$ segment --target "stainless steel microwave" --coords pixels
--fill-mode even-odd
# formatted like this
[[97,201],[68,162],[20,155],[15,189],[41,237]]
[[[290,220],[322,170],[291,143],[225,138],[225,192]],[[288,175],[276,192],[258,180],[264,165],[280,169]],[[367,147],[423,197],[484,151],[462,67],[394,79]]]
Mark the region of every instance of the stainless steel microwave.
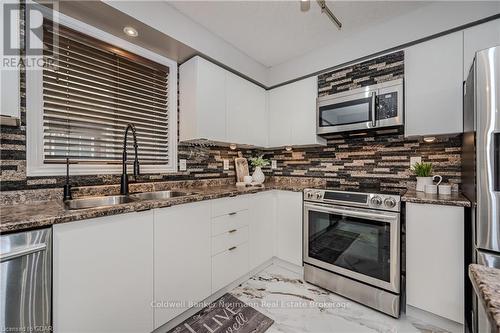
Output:
[[366,130],[403,125],[403,78],[391,81],[385,82],[331,95],[320,97],[317,100],[317,134],[322,134],[361,130]]

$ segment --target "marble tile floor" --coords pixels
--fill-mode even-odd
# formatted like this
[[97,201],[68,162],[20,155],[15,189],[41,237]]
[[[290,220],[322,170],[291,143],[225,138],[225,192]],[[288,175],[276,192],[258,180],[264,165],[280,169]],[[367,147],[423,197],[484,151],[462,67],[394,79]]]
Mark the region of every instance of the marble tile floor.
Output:
[[448,333],[448,331],[404,315],[399,319],[393,318],[310,284],[304,282],[300,275],[275,264],[262,271],[231,291],[232,294],[274,320],[274,324],[268,329],[267,333],[300,333],[304,332],[321,333],[360,333],[385,332],[432,333]]

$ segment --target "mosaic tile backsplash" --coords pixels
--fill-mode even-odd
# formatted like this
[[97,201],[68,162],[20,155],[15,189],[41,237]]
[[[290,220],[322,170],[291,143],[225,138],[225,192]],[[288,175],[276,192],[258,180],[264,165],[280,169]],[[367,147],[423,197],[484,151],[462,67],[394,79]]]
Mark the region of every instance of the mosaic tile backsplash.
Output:
[[322,74],[318,76],[318,95],[321,96],[329,95],[371,85],[392,80],[399,79],[404,77],[404,51],[398,51],[372,59],[347,67]]
[[458,185],[461,181],[461,136],[438,138],[434,143],[426,143],[421,139],[409,140],[400,135],[381,135],[379,136],[349,137],[329,139],[326,146],[322,147],[294,149],[290,152],[283,150],[266,151],[262,152],[265,158],[277,160],[277,169],[271,170],[269,166],[263,170],[267,175],[282,176],[321,177],[326,179],[330,185],[361,186],[375,186],[404,188],[415,185],[416,179],[409,169],[411,156],[420,156],[423,162],[432,162],[434,173],[443,176],[443,181]]

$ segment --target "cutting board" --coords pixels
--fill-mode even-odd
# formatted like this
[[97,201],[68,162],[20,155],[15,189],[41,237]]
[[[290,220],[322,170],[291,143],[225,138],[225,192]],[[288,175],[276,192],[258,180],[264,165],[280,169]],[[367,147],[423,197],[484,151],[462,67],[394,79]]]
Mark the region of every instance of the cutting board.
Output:
[[244,178],[245,176],[249,176],[249,171],[248,162],[246,158],[241,157],[237,157],[234,161],[235,161],[235,170],[236,174],[237,182],[244,182]]

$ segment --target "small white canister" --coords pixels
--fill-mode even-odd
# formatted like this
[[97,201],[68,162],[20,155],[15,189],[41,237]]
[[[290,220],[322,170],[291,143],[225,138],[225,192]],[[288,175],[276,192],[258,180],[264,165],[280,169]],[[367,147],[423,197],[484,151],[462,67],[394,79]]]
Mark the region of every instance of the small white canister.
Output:
[[442,195],[451,195],[452,190],[452,186],[448,184],[441,184],[438,186],[439,194]]
[[425,193],[432,194],[437,194],[438,190],[438,186],[433,184],[429,185],[428,183],[426,186],[425,184]]

